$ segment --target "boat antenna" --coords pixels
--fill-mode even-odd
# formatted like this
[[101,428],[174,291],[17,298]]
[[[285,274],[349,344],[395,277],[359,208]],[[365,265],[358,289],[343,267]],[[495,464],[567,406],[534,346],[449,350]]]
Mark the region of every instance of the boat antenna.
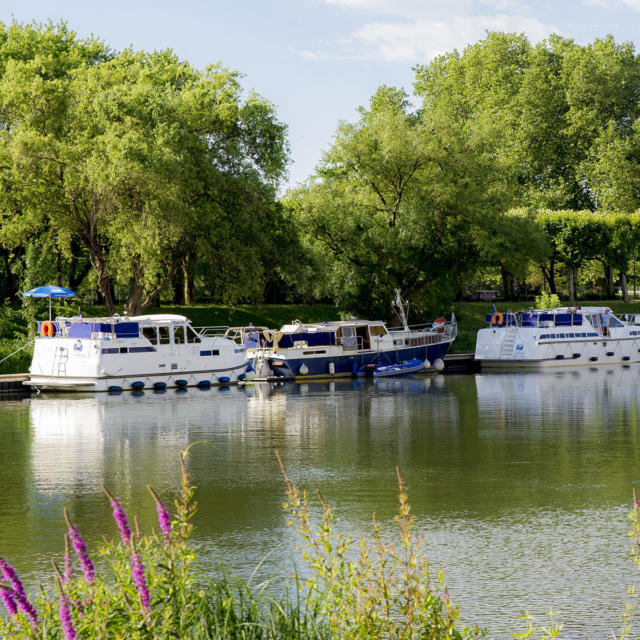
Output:
[[408,301],[403,301],[400,294],[400,289],[395,289],[396,297],[392,304],[396,308],[394,311],[400,320],[405,330],[409,332],[409,329],[405,312],[404,305],[406,304],[408,310]]

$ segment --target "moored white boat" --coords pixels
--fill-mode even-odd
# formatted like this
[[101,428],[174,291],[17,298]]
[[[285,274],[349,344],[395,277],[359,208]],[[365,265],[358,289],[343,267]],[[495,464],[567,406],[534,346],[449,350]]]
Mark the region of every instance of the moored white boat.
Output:
[[109,391],[151,389],[161,390],[168,387],[206,386],[235,383],[246,379],[246,348],[222,336],[195,330],[185,316],[171,314],[159,314],[132,317],[72,318],[59,317],[53,322],[40,322],[30,369],[30,377],[26,384],[39,389],[74,391]]
[[481,363],[482,368],[521,368],[554,367],[572,365],[591,365],[640,362],[640,328],[624,323],[612,313],[609,307],[561,307],[553,309],[524,311],[519,313],[495,313],[486,315],[491,327],[478,330],[475,353],[475,359]]

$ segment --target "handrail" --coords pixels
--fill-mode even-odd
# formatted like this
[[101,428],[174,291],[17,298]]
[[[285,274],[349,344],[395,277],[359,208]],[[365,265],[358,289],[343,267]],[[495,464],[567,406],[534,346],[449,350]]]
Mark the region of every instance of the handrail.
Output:
[[231,328],[225,325],[223,326],[208,326],[196,327],[192,326],[193,330],[200,335],[204,337],[219,336],[224,336],[225,332]]

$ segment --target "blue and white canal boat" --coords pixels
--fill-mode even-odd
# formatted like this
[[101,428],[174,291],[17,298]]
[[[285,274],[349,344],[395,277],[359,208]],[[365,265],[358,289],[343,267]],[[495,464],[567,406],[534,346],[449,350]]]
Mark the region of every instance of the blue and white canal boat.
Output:
[[102,318],[58,317],[55,321],[39,322],[28,385],[40,389],[74,391],[110,391],[151,389],[160,390],[170,387],[225,385],[246,379],[247,357],[246,348],[220,335],[213,335],[208,331],[194,329],[187,318],[181,315],[159,314],[133,317],[106,317]]
[[488,314],[486,318],[490,326],[478,331],[474,358],[481,363],[482,368],[501,368],[554,367],[570,365],[592,365],[640,362],[640,328],[623,322],[613,314],[609,307],[562,307],[553,309]]
[[297,321],[283,327],[278,331],[263,333],[260,337],[261,348],[256,349],[254,361],[257,376],[271,375],[301,381],[306,379],[372,375],[402,375],[433,367],[437,370],[444,368],[443,358],[457,334],[457,325],[453,317],[451,321],[439,320],[430,325],[412,329],[405,325],[403,329],[390,329],[381,321],[355,320],[317,323],[302,323]]

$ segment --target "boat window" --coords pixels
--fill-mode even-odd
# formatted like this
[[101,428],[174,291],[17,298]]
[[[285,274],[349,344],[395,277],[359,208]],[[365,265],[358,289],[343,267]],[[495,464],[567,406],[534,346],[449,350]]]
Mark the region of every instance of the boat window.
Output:
[[368,331],[369,327],[365,326],[360,326],[362,327],[357,327],[356,332],[358,340],[358,348],[361,349],[366,349],[364,350],[370,349],[370,344],[369,333]]
[[168,326],[160,326],[158,328],[159,340],[159,344],[170,344],[170,335]]
[[337,336],[339,340],[339,345],[340,343],[344,349],[357,349],[357,341],[355,333],[355,326],[347,326],[338,328],[337,332]]
[[201,339],[199,335],[189,326],[187,328],[187,341],[190,343],[200,343]]
[[178,325],[173,327],[174,339],[174,344],[186,344],[185,335],[185,330],[183,325]]
[[154,344],[158,343],[157,342],[157,336],[155,327],[142,327],[142,331],[143,337],[147,339]]
[[380,325],[370,325],[369,330],[371,336],[383,335],[387,334],[384,326]]

